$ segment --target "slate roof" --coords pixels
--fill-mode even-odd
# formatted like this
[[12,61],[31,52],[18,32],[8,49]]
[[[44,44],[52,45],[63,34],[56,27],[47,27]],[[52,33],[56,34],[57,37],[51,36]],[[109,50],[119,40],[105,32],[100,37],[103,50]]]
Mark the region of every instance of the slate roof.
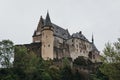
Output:
[[91,43],[93,52],[94,50],[99,52],[99,51],[96,47],[94,43]]
[[54,28],[54,35],[64,39],[69,39],[70,37],[70,35],[67,29],[66,30],[52,23],[52,25]]
[[[91,43],[93,50],[97,50],[98,52],[98,50],[94,44],[93,34],[92,37],[92,43],[90,42],[89,41],[82,33],[81,31],[76,33],[73,33],[72,36],[70,35],[68,30],[67,29],[63,29],[63,28],[51,22],[48,11],[47,14],[46,19],[43,19],[41,16],[41,20],[43,24],[44,25],[40,27],[50,26],[54,28],[54,35],[58,37],[62,38],[66,40],[70,38],[77,38],[88,42]],[[34,36],[36,36],[36,30],[33,35]]]
[[76,38],[89,42],[87,38],[81,33],[81,30],[78,34],[78,31],[77,33],[73,33],[72,36],[72,38]]
[[[64,39],[69,39],[70,37],[69,31],[67,29],[63,29],[63,28],[51,22],[51,24],[54,29],[54,35]],[[46,21],[44,18],[44,26]]]
[[48,11],[47,14],[46,18],[44,22],[44,26],[52,26],[51,22]]

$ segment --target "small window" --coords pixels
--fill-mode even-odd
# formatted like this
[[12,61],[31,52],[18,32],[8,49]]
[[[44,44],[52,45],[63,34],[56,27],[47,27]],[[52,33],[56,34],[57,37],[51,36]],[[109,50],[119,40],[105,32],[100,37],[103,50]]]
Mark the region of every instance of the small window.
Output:
[[95,55],[93,55],[93,59],[95,59]]
[[71,45],[74,46],[74,44]]
[[50,47],[50,44],[47,46]]
[[78,48],[77,51],[78,53]]
[[77,49],[78,48],[78,44],[76,44]]
[[74,41],[72,38],[72,43]]

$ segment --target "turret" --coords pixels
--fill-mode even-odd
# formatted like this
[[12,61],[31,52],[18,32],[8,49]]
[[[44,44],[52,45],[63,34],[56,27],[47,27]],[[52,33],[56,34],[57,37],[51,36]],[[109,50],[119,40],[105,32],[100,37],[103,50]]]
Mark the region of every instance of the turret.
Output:
[[42,26],[44,25],[44,21],[41,15],[37,28],[37,31],[41,31]]
[[44,24],[44,22],[42,16],[41,16],[36,30],[34,32],[33,37],[32,35],[33,39],[33,43],[40,42],[41,42],[41,33],[42,27]]

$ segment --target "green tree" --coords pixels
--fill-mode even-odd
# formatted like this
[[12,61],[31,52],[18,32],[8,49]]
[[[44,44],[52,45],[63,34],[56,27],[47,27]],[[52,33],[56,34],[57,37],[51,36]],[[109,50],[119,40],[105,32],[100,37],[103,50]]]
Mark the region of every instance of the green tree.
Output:
[[1,68],[0,71],[0,80],[19,80],[16,74],[14,74],[14,68]]
[[90,80],[109,80],[107,76],[102,73],[101,72],[99,69],[93,74],[90,74]]
[[41,76],[42,80],[52,80],[52,79],[49,73],[47,72],[43,72]]
[[50,75],[52,79],[53,80],[62,80],[60,79],[61,75],[60,77],[60,71],[58,67],[54,66],[50,66],[48,70],[48,72]]
[[88,59],[85,59],[84,56],[80,56],[74,60],[73,64],[81,66],[88,66],[92,64],[92,61]]
[[63,65],[61,69],[61,80],[73,80],[73,75],[71,67],[71,64],[68,58],[65,57],[65,59],[64,57],[62,61]]
[[9,40],[3,40],[1,41],[0,42],[0,65],[2,65],[2,67],[7,68],[13,67],[12,66],[12,62],[14,51],[14,49],[13,42]]
[[39,61],[39,59],[36,54],[32,52],[28,52],[26,47],[22,46],[16,46],[15,49],[15,53],[14,68],[15,68],[17,72],[16,72],[18,75],[21,74],[20,78],[22,79],[23,76],[25,78],[26,76],[26,80],[32,80],[34,77],[34,73],[36,73]]
[[74,79],[72,80],[82,80],[82,77],[79,71],[77,70],[75,70],[74,77]]
[[111,43],[107,43],[105,48],[103,52],[104,52],[104,55],[102,59],[103,61],[103,63],[100,68],[101,72],[109,77],[110,80],[119,80],[120,78],[120,39],[119,37],[118,41],[112,44]]
[[61,73],[61,80],[73,80],[73,76],[71,67],[66,66],[62,68]]

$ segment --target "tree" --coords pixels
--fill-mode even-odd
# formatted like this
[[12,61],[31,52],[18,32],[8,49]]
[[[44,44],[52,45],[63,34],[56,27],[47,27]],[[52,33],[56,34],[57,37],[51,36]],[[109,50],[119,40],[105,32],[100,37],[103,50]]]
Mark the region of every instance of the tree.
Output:
[[60,77],[60,71],[58,67],[54,66],[50,66],[48,70],[48,72],[50,75],[52,79],[53,80],[62,80],[60,79],[61,75]]
[[38,56],[34,53],[30,51],[31,52],[28,52],[26,47],[22,46],[16,46],[15,49],[15,53],[14,68],[18,71],[15,73],[19,73],[23,75],[19,77],[24,77],[25,75],[26,79],[27,80],[32,80],[34,76],[34,73],[36,73],[39,62],[39,57],[36,57]]
[[86,59],[82,56],[80,56],[74,60],[73,64],[81,66],[88,66],[93,63],[92,62],[92,61],[88,59]]
[[64,57],[66,58],[63,58],[62,64],[63,64],[61,71],[61,80],[73,80],[73,75],[70,62],[68,59],[69,58]]
[[99,69],[93,74],[90,74],[90,80],[109,80],[107,76],[102,73],[101,72]]
[[109,77],[110,80],[119,80],[120,78],[120,39],[119,37],[118,41],[112,44],[111,43],[107,43],[105,48],[103,52],[104,52],[104,55],[102,59],[103,61],[103,63],[100,68],[101,72]]
[[79,71],[77,70],[75,70],[74,77],[74,79],[72,80],[82,80],[82,77]]
[[42,72],[42,76],[41,74],[42,78],[42,80],[52,80],[52,79],[49,73],[47,72]]
[[1,41],[0,42],[0,65],[2,65],[2,67],[7,68],[13,67],[12,66],[12,62],[14,51],[14,49],[13,42],[9,40],[3,40]]

